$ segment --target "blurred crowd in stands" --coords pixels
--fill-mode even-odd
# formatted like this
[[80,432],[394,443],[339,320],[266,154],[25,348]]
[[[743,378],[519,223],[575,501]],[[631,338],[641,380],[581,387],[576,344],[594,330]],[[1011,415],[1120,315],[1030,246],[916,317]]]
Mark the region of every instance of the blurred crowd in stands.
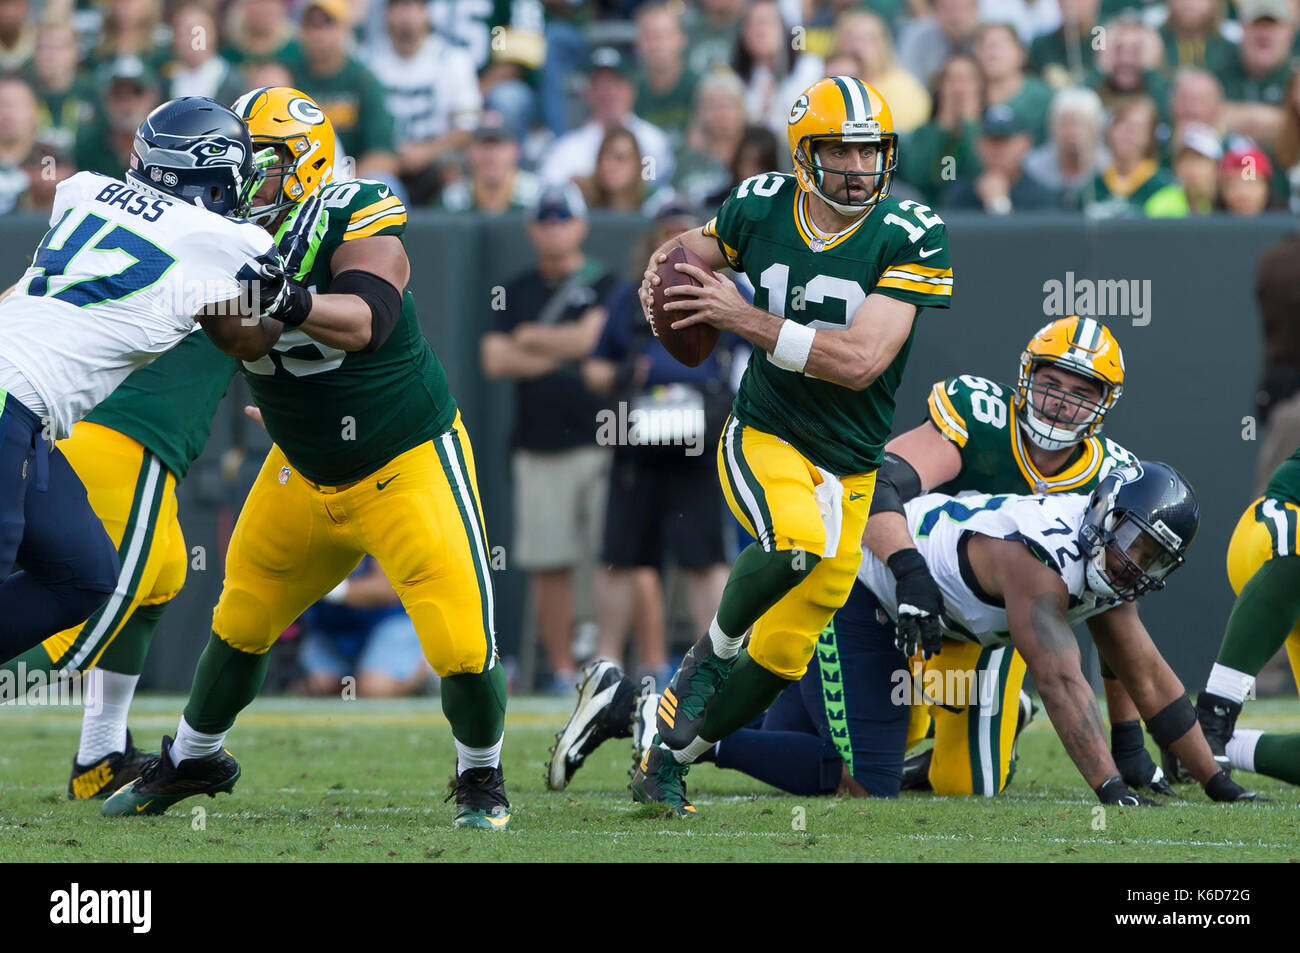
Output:
[[1103,216],[1251,215],[1300,203],[1300,87],[1295,66],[1300,0],[670,0],[0,0],[0,212],[48,209],[55,183],[79,168],[121,174],[135,128],[152,107],[171,97],[198,93],[227,103],[256,86],[290,84],[312,95],[331,117],[356,174],[390,182],[411,205],[491,212],[528,208],[541,184],[576,182],[590,208],[653,213],[673,203],[708,208],[751,173],[789,167],[785,116],[800,91],[824,75],[854,74],[882,92],[902,140],[895,193],[943,209],[972,209],[997,214],[1048,209]]

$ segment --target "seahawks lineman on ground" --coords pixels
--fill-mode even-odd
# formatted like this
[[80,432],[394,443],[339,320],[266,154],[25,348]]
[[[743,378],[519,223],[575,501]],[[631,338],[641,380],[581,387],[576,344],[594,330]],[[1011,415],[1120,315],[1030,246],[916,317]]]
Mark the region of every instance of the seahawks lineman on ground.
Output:
[[505,715],[506,678],[495,652],[492,585],[471,445],[437,357],[422,334],[407,283],[411,269],[402,240],[406,209],[385,185],[367,180],[332,181],[336,137],[320,106],[296,89],[272,87],[250,91],[235,104],[235,112],[247,121],[255,146],[275,153],[252,216],[277,235],[291,281],[286,332],[269,356],[246,359],[242,369],[274,443],[243,507],[227,552],[225,584],[175,739],[164,737],[162,754],[135,783],[105,801],[105,815],[157,814],[184,797],[233,789],[241,767],[222,747],[235,718],[262,687],[271,646],[293,619],[344,580],[366,553],[375,556],[410,614],[429,662],[441,678],[441,700],[457,747],[456,826],[502,830],[512,819],[500,765]]
[[[1181,475],[1165,464],[1142,462],[1112,470],[1091,494],[1029,497],[974,495],[954,499],[934,494],[915,499],[904,506],[908,530],[942,595],[941,629],[948,639],[979,644],[1009,654],[1008,640],[1023,657],[1059,737],[1085,779],[1104,803],[1153,803],[1131,792],[1120,776],[1102,734],[1095,697],[1079,666],[1079,652],[1069,625],[1084,620],[1158,742],[1186,755],[1196,778],[1214,800],[1254,799],[1217,767],[1199,730],[1182,686],[1136,617],[1136,598],[1163,585],[1165,577],[1180,565],[1198,527],[1199,511],[1194,494]],[[859,576],[892,620],[899,620],[902,605],[896,574],[873,554],[865,558]],[[986,720],[1004,699],[977,682],[982,696],[971,704]],[[984,785],[995,784],[991,764],[986,764]],[[956,726],[966,732],[974,711]],[[995,660],[984,671],[998,671]]]
[[[62,453],[51,447],[134,370],[181,342],[199,320],[217,346],[254,358],[268,352],[283,325],[270,317],[249,321],[241,297],[241,281],[262,280],[258,305],[269,316],[287,303],[276,250],[266,233],[240,220],[261,180],[245,125],[227,108],[210,100],[189,96],[166,103],[151,112],[136,135],[125,181],[82,171],[58,185],[47,232],[26,272],[0,304],[0,431],[0,576],[8,576],[0,586],[0,662],[30,649],[46,637],[85,620],[113,594],[120,570],[116,548],[88,503],[85,490]],[[9,575],[16,558],[24,571]]]
[[730,280],[681,264],[703,285],[669,288],[667,309],[684,315],[677,327],[703,322],[738,333],[756,345],[718,449],[720,477],[728,505],[756,540],[736,559],[711,629],[695,644],[662,696],[657,713],[658,745],[651,746],[632,778],[634,798],[668,804],[679,817],[694,814],[683,784],[688,765],[718,740],[750,722],[807,669],[818,635],[847,597],[861,557],[861,538],[918,310],[949,305],[953,285],[945,225],[927,207],[888,198],[898,150],[890,110],[877,91],[853,77],[836,75],[810,86],[791,107],[787,133],[796,175],[760,174],[741,182],[706,226],[687,232],[658,249],[648,265],[641,297],[648,308],[656,269],[670,246],[681,242],[712,267],[742,270],[756,288],[753,307],[743,302]]

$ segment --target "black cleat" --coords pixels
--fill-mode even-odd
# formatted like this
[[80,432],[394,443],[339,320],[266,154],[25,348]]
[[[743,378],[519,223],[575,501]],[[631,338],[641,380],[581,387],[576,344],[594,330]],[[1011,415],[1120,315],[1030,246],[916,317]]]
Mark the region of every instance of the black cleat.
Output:
[[170,756],[173,738],[164,736],[159,754],[151,759],[134,782],[121,788],[106,800],[100,812],[105,816],[130,816],[163,814],[172,804],[189,797],[205,794],[211,797],[220,792],[230,793],[242,773],[238,762],[224,749],[210,756],[182,761],[179,765],[173,765]]
[[138,778],[153,756],[134,747],[131,732],[127,729],[125,751],[111,753],[89,765],[83,765],[74,760],[67,791],[68,799],[105,799],[123,786]]
[[1236,720],[1242,709],[1242,704],[1202,690],[1198,696],[1197,705],[1197,719],[1216,761],[1224,769],[1230,771],[1231,767],[1226,752],[1226,745],[1234,733]]
[[590,663],[583,669],[576,706],[550,750],[552,757],[547,761],[545,781],[549,790],[563,790],[588,756],[606,739],[630,737],[632,731],[631,722],[637,698],[636,685],[611,661],[599,659]]
[[708,703],[727,681],[737,658],[723,659],[714,654],[712,640],[706,633],[687,653],[679,669],[661,695],[657,712],[657,728],[661,741],[671,749],[682,750],[697,737],[704,720]]
[[929,791],[933,789],[928,777],[933,755],[933,747],[904,759],[902,773],[901,791]]
[[671,752],[653,745],[645,754],[637,767],[632,770],[629,788],[635,801],[646,804],[661,803],[667,805],[677,817],[697,817],[697,810],[687,798],[684,778],[689,769],[688,765],[678,763]]
[[469,828],[489,830],[505,830],[509,828],[512,816],[511,808],[506,794],[502,770],[499,766],[491,768],[469,768],[458,776],[455,788],[445,800],[450,801],[454,796],[458,809],[453,822],[453,828]]

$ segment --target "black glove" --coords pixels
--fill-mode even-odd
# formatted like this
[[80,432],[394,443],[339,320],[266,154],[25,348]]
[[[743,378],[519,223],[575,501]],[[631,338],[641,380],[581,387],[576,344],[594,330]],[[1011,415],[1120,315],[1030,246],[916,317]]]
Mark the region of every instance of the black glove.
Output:
[[1125,784],[1133,788],[1148,787],[1154,793],[1167,796],[1174,796],[1175,792],[1165,777],[1161,768],[1156,765],[1145,747],[1143,730],[1138,720],[1112,723],[1111,736],[1112,754]]
[[288,278],[277,253],[272,249],[259,259],[258,293],[259,303],[259,317],[268,317],[281,321],[288,327],[297,327],[305,321],[311,310],[311,293]]
[[943,609],[943,600],[941,592],[922,556],[916,549],[902,549],[890,556],[886,564],[896,579],[896,599],[898,607],[898,618],[895,642],[897,648],[909,658],[915,654],[919,646],[926,660],[941,652],[942,638],[940,619]]
[[1192,780],[1178,758],[1167,748],[1161,747],[1161,763],[1163,772],[1167,781],[1176,784],[1186,783]]
[[1111,804],[1121,806],[1161,806],[1159,803],[1131,790],[1120,777],[1113,777],[1096,788],[1095,792],[1103,804]]
[[1227,770],[1221,770],[1204,784],[1205,792],[1210,799],[1217,802],[1238,802],[1251,801],[1263,803],[1271,803],[1272,799],[1266,798],[1244,788],[1232,780]]

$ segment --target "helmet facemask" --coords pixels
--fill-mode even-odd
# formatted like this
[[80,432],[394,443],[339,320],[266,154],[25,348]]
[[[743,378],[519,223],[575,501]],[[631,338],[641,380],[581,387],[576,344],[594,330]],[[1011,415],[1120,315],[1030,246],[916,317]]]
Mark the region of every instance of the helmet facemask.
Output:
[[[321,143],[304,134],[299,134],[283,138],[254,137],[255,160],[262,169],[266,180],[274,184],[274,200],[268,204],[251,207],[248,216],[254,223],[271,232],[283,221],[286,213],[300,203],[311,191],[309,183],[312,178],[323,178],[322,185],[327,183],[332,158],[313,154],[320,151]],[[304,173],[309,181],[304,182]]]
[[[897,166],[897,134],[880,132],[880,123],[873,119],[862,122],[845,121],[840,134],[807,135],[801,138],[794,152],[794,159],[798,176],[805,186],[839,214],[854,218],[882,201],[888,196]],[[828,168],[818,163],[816,149],[818,144],[827,141],[873,144],[877,149],[874,170],[858,172]],[[829,195],[823,188],[827,176],[843,176],[846,182],[852,177],[864,180],[875,179],[874,183],[863,182],[865,195],[860,202],[842,201]]]
[[[1056,361],[1039,360],[1030,362],[1027,368],[1022,366],[1017,389],[1021,427],[1026,437],[1043,450],[1054,451],[1071,448],[1101,430],[1105,415],[1118,398],[1120,388],[1080,368],[1066,366]],[[1101,398],[1094,399],[1040,379],[1039,370],[1045,367],[1052,367],[1095,383],[1101,388]]]
[[1088,588],[1099,595],[1131,602],[1146,592],[1164,588],[1166,576],[1185,561],[1181,553],[1182,541],[1159,520],[1155,527],[1149,526],[1133,513],[1125,512],[1117,518],[1113,511],[1108,514],[1102,528],[1086,522],[1079,533],[1090,554],[1086,569]]

